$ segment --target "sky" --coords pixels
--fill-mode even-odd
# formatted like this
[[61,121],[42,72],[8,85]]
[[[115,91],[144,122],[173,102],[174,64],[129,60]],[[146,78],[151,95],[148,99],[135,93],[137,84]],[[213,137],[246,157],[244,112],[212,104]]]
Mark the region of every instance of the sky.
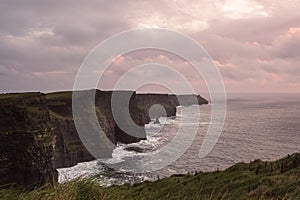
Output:
[[[110,37],[123,31],[138,28],[165,28],[184,33],[195,40],[205,48],[220,71],[228,93],[243,92],[268,93],[272,92],[285,93],[300,93],[300,1],[296,0],[277,1],[269,0],[158,0],[147,1],[141,0],[83,1],[79,2],[68,0],[64,1],[56,0],[47,1],[31,0],[24,1],[10,0],[1,0],[0,8],[0,92],[41,91],[72,90],[77,70],[90,51],[101,42]],[[191,76],[190,80],[200,93],[207,89],[201,77],[195,76],[185,60],[169,53],[156,51],[145,50],[140,52],[134,52],[117,58],[98,85],[99,89],[111,89],[116,81],[131,67],[149,62],[157,62],[190,72],[185,76]],[[143,79],[143,73],[137,72],[135,77]],[[145,87],[145,91],[155,90],[155,86]]]

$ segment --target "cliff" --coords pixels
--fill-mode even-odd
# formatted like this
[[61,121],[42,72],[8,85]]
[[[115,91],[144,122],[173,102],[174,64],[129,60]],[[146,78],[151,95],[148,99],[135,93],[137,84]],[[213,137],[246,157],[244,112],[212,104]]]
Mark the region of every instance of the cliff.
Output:
[[[28,186],[40,185],[50,180],[57,178],[56,168],[67,167],[73,166],[79,162],[89,161],[96,159],[87,150],[80,139],[75,126],[72,113],[72,92],[58,92],[49,94],[35,93],[13,94],[0,94],[0,185],[11,184]],[[120,122],[116,123],[112,112],[111,105],[112,91],[96,91],[91,90],[81,92],[83,96],[92,94],[95,91],[95,107],[98,121],[104,132],[111,142],[115,144],[118,142],[129,143],[137,142],[146,138],[144,127],[144,123],[141,112],[137,105],[135,97],[135,92],[127,91],[116,92],[120,101],[118,105],[122,107],[126,107],[121,103],[128,99],[130,115],[124,115],[125,110],[120,108],[115,113],[118,117]],[[112,152],[108,150],[104,155],[110,157]],[[135,124],[141,125],[138,130],[134,125]],[[124,127],[120,128],[120,125]],[[123,131],[125,127],[126,131]]]
[[86,149],[82,143],[79,137],[73,120],[72,111],[72,92],[58,92],[46,95],[47,102],[46,103],[50,113],[50,117],[51,121],[55,126],[54,132],[56,137],[54,159],[54,168],[70,167],[80,162],[89,161],[95,159]]
[[192,94],[182,95],[178,95],[170,94],[169,97],[173,105],[180,106],[187,106],[195,104],[201,105],[206,104],[208,104],[208,101],[199,95]]
[[[84,146],[77,132],[73,118],[72,107],[72,92],[58,92],[46,94],[38,93],[8,94],[0,94],[0,184],[33,185],[40,185],[43,183],[57,178],[56,168],[69,167],[81,162],[94,160],[95,158]],[[95,98],[95,108],[97,120],[107,138],[114,144],[118,142],[127,143],[134,143],[147,138],[146,135],[144,125],[150,121],[149,112],[153,105],[158,104],[164,107],[165,113],[158,111],[155,117],[176,115],[176,106],[180,105],[175,96],[166,94],[138,94],[134,91],[113,91],[87,90],[85,91],[77,91],[78,97],[83,99],[88,98],[92,99]],[[85,104],[82,100],[83,112],[80,118],[88,123],[92,107],[90,103]],[[105,157],[110,157],[113,149],[108,149],[103,147],[100,154]],[[89,142],[93,145],[99,145],[98,140],[91,138]],[[205,103],[201,97],[197,96],[199,104]],[[189,100],[190,96],[186,95],[185,99]],[[190,100],[185,105],[192,104]],[[95,135],[99,135],[97,131]]]
[[[147,138],[143,127],[146,123],[150,122],[149,109],[156,104],[163,106],[166,111],[166,116],[176,116],[176,106],[180,105],[175,95],[161,94],[138,94],[134,91],[114,91],[115,98],[114,107],[116,112],[114,117],[111,106],[113,91],[87,90],[89,91],[81,91],[85,97],[92,95],[95,91],[95,104],[96,112],[99,124],[110,141],[115,144],[118,142],[127,143],[134,143]],[[82,143],[79,137],[73,120],[72,107],[72,92],[57,92],[55,93],[50,93],[46,95],[47,101],[47,105],[50,111],[51,122],[55,125],[56,144],[56,148],[54,156],[54,164],[55,168],[69,167],[81,162],[93,160],[95,159],[88,151]],[[196,97],[199,105],[209,103],[199,95],[184,95],[183,98],[186,106],[192,104],[191,98]],[[112,152],[106,152],[105,156],[109,157]],[[162,116],[162,113],[158,112],[158,117]],[[118,123],[116,123],[116,118],[119,118]],[[129,112],[130,116],[125,114]]]
[[[55,168],[67,167],[75,165],[79,162],[89,161],[96,159],[88,151],[82,143],[77,132],[73,119],[72,110],[72,92],[59,92],[47,94],[47,105],[51,114],[51,121],[56,127],[55,131],[56,139],[56,149],[54,159],[54,164]],[[141,117],[141,112],[137,105],[135,98],[135,92],[129,91],[115,91],[120,101],[117,105],[121,108],[117,108],[117,114],[121,120],[119,120],[123,125],[124,127],[120,128],[116,122],[112,112],[111,105],[112,91],[103,91],[97,90],[95,91],[91,90],[89,91],[81,91],[86,96],[95,92],[95,104],[96,112],[99,124],[106,135],[112,143],[116,144],[117,142],[128,143],[132,143],[140,141],[142,139],[146,139],[145,130],[142,128],[138,130],[133,129],[133,123],[129,121],[129,117],[132,117],[133,122],[143,127],[145,123]],[[128,98],[130,115],[125,117],[124,113],[126,112],[121,110],[127,106],[121,104],[126,101]],[[131,135],[133,131],[138,132],[135,137]],[[107,152],[105,156],[110,157],[112,152]],[[127,131],[123,131],[125,127]]]
[[137,104],[140,109],[141,109],[143,113],[144,119],[148,122],[150,121],[150,117],[149,112],[152,106],[154,106],[157,104],[163,107],[166,113],[163,113],[162,110],[159,110],[155,113],[154,114],[153,118],[155,118],[165,115],[163,114],[167,115],[164,117],[176,116],[176,105],[171,102],[171,99],[170,99],[168,94],[138,94],[136,97]]
[[[176,116],[176,107],[179,106],[187,106],[195,104],[201,105],[204,104],[208,104],[208,101],[199,95],[193,95],[195,94],[187,95],[163,94],[159,94],[152,93],[148,94],[138,94],[136,95],[137,103],[138,107],[142,110],[143,114],[143,117],[146,122],[150,122],[150,115],[149,117],[151,107],[154,108],[154,113],[152,117],[155,118],[162,117],[160,116],[167,115],[164,117]],[[162,112],[163,111],[154,105],[158,104],[164,108],[165,112],[166,113]]]
[[0,185],[17,185],[34,186],[43,184],[57,179],[57,173],[53,166],[54,143],[55,141],[54,128],[50,122],[50,117],[45,101],[46,103],[45,95],[38,93],[26,93],[24,94],[6,94],[0,96]]
[[[134,143],[147,138],[145,133],[144,126],[146,123],[142,114],[141,109],[137,106],[136,91],[104,91],[96,90],[96,105],[99,109],[106,116],[110,119],[111,127],[115,137],[115,142],[130,143]],[[113,116],[112,109],[112,95],[114,92],[114,102],[113,100],[114,114]],[[100,127],[105,127],[105,123]],[[117,120],[118,123],[116,123],[116,118]]]

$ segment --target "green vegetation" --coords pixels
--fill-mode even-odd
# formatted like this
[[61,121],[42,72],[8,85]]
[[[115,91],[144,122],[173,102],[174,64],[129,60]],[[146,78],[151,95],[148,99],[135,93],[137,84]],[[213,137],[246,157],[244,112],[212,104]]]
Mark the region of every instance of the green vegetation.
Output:
[[[51,125],[48,121],[48,111],[44,102],[44,98],[43,94],[39,93],[12,93],[10,94],[0,94],[0,129],[4,132],[8,133],[17,132],[31,132],[43,130],[48,127],[51,127]],[[40,125],[43,124],[43,126]]]
[[78,179],[63,184],[49,185],[30,191],[26,191],[21,189],[0,189],[0,199],[96,199],[300,199],[300,154],[298,153],[273,162],[266,162],[258,160],[252,162],[248,164],[243,163],[239,163],[231,167],[224,171],[219,171],[204,173],[200,172],[193,175],[176,175],[153,182],[147,182],[131,185],[127,184],[119,186],[101,187],[94,179]]
[[46,94],[46,98],[47,100],[56,99],[56,100],[61,99],[71,99],[72,97],[72,91],[62,91],[60,92],[48,93]]
[[18,98],[22,98],[29,97],[37,96],[41,93],[37,92],[27,92],[23,93],[1,93],[0,95],[0,99]]

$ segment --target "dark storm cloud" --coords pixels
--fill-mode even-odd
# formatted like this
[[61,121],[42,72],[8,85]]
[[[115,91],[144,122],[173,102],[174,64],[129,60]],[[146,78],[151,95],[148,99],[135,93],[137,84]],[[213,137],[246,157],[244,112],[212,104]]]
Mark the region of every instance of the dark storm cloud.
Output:
[[[30,90],[31,86],[43,78],[51,84],[50,80],[52,79],[53,89],[59,88],[56,84],[56,80],[60,79],[58,71],[71,73],[73,76],[64,75],[65,81],[69,83],[68,88],[70,89],[74,74],[88,52],[101,41],[114,34],[129,28],[128,22],[123,18],[124,12],[125,1],[108,3],[105,1],[96,1],[82,2],[78,3],[74,1],[36,1],[32,0],[26,1],[18,1],[10,0],[0,2],[0,11],[1,15],[0,20],[0,65],[4,66],[9,69],[4,73],[8,78],[5,83],[1,84],[1,90],[6,90],[16,87],[9,87],[16,84],[15,78],[23,79],[26,86],[26,90]],[[17,75],[11,72],[11,70],[21,73]],[[40,90],[45,90],[42,86]]]

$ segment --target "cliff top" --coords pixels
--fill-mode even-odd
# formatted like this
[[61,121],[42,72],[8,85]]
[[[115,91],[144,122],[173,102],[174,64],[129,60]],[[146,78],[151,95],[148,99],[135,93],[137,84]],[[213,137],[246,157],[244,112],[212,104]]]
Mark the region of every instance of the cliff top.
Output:
[[35,97],[42,95],[42,93],[38,92],[26,92],[24,93],[4,93],[0,94],[0,100],[3,99],[13,98],[14,99]]

